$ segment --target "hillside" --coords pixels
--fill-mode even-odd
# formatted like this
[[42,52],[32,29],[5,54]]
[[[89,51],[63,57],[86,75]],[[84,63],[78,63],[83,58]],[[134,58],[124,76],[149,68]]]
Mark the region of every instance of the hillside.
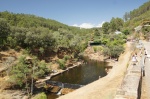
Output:
[[[7,67],[6,71],[2,75],[2,79],[3,83],[8,84],[7,88],[15,88],[13,89],[25,88],[26,92],[32,94],[32,90],[29,92],[30,87],[32,89],[35,81],[39,79],[48,75],[54,71],[60,69],[66,69],[73,64],[79,61],[84,52],[88,45],[89,40],[94,44],[99,44],[99,47],[95,46],[88,46],[93,48],[92,53],[95,57],[95,53],[97,53],[105,56],[108,58],[117,58],[124,52],[126,40],[127,36],[131,33],[124,27],[125,22],[120,18],[112,18],[110,22],[107,22],[103,24],[102,28],[82,29],[75,27],[69,26],[56,21],[55,20],[47,19],[33,15],[25,14],[17,14],[5,11],[6,12],[0,12],[0,49],[2,53],[0,53],[1,67]],[[121,31],[121,34],[116,34],[115,31]],[[7,56],[4,61],[3,59],[6,53]],[[7,53],[11,53],[12,49],[14,54],[7,54]],[[3,82],[3,78],[8,78],[6,79]],[[12,58],[14,59],[12,62]],[[98,56],[97,58],[101,57]]]
[[18,13],[14,13],[6,11],[4,12],[0,12],[0,18],[5,19],[10,26],[18,27],[29,28],[39,28],[37,27],[47,28],[52,31],[57,31],[61,28],[68,30],[69,30],[74,33],[78,33],[79,31],[79,34],[86,33],[87,33],[87,30],[78,28],[78,27],[69,26],[65,24],[59,22],[55,20],[49,19],[48,19],[34,15],[28,14]]
[[[68,26],[57,21],[49,19],[47,19],[33,15],[23,14],[19,14],[11,13],[6,11],[4,12],[0,12],[0,20],[2,25],[1,26],[1,37],[3,40],[1,41],[1,45],[5,45],[7,39],[7,46],[8,44],[10,48],[14,48],[19,49],[20,47],[24,49],[28,49],[32,51],[31,52],[41,51],[43,54],[49,50],[57,53],[59,50],[64,49],[69,52],[69,50],[77,54],[81,52],[85,49],[87,42],[88,41],[90,37],[89,34],[91,30],[80,29],[80,28]],[[80,42],[82,43],[77,43]],[[5,28],[5,32],[4,30]],[[2,36],[3,34],[3,38]]]
[[18,14],[12,13],[5,11],[6,12],[1,12],[0,14],[0,18],[2,18],[6,19],[8,23],[12,26],[22,27],[26,28],[35,27],[43,27],[48,28],[52,30],[59,30],[57,29],[62,27],[65,28],[65,27],[68,28],[68,26],[64,24],[54,20],[48,19],[47,19],[33,15],[27,14]]
[[144,20],[150,20],[150,1],[149,1],[145,3],[138,8],[133,10],[134,11],[126,12],[124,16],[124,20],[126,21],[125,26],[125,27],[133,29],[135,27],[139,25],[141,25]]
[[[30,87],[33,88],[33,83],[40,78],[44,77],[49,74],[53,71],[65,69],[70,66],[71,66],[79,61],[79,53],[83,52],[86,47],[87,47],[87,43],[90,37],[89,33],[93,30],[87,29],[81,29],[76,27],[68,26],[57,21],[40,17],[34,15],[22,14],[17,14],[5,11],[6,12],[0,12],[0,84],[0,91],[1,91],[7,94],[7,91],[10,90],[11,92],[15,92],[16,90],[20,90],[20,88],[25,88],[26,92],[32,94],[32,91],[29,91]],[[11,90],[15,88],[15,91]]]

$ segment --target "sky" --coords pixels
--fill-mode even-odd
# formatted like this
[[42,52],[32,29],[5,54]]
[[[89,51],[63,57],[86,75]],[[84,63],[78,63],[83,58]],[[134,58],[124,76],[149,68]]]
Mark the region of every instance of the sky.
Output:
[[116,17],[123,18],[123,14],[124,16],[125,12],[129,12],[137,8],[149,0],[0,0],[0,12],[5,11],[13,12],[14,13],[18,13],[31,14],[49,19],[52,19],[70,26],[76,26],[84,28],[101,27],[104,22],[108,22],[110,21],[112,17]]

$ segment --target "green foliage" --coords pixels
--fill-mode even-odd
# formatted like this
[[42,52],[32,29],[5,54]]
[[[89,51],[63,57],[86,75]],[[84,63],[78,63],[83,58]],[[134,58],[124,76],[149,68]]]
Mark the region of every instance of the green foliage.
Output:
[[104,48],[103,52],[104,56],[111,56],[111,53],[109,48],[108,47],[104,47]]
[[46,64],[44,60],[40,61],[39,61],[36,59],[33,60],[34,64],[32,65],[35,65],[34,69],[35,75],[34,73],[34,78],[37,79],[43,76],[44,76],[44,74],[49,72],[49,69],[48,69]]
[[100,31],[97,29],[95,29],[94,34],[94,36],[100,36]]
[[128,35],[130,34],[129,30],[125,29],[127,30],[122,31],[123,34]]
[[142,29],[143,35],[146,40],[149,40],[150,34],[150,27],[145,27],[143,28]]
[[62,30],[58,30],[60,31],[58,32],[53,33],[53,36],[55,40],[55,45],[56,47],[55,48],[59,49],[61,47],[65,48],[69,48],[69,46],[68,46],[70,41],[74,38],[74,35],[73,34],[69,34],[70,31],[69,30],[61,29]]
[[148,11],[150,10],[150,1],[149,1],[145,3],[137,9],[135,9],[132,11],[130,11],[130,19],[132,19],[139,16],[139,15],[143,14]]
[[0,18],[0,45],[4,46],[5,43],[7,39],[8,34],[9,36],[10,31],[10,27],[5,19]]
[[25,56],[21,56],[19,59],[19,61],[16,66],[13,66],[11,73],[10,82],[14,83],[16,85],[20,85],[20,88],[26,81],[27,83],[28,78],[27,75],[28,77],[30,72],[31,72],[28,67],[28,66],[25,62]]
[[76,36],[70,41],[69,45],[71,50],[76,54],[84,51],[84,50],[87,46],[87,41],[83,40],[81,36],[80,38],[78,35]]
[[102,26],[102,29],[104,34],[108,34],[108,31],[110,27],[110,23],[109,22],[105,22]]
[[114,46],[104,47],[103,54],[106,56],[115,57],[113,58],[118,58],[120,54],[124,51],[124,47],[121,45],[117,46],[119,45],[112,45]]
[[57,62],[59,65],[60,69],[65,69],[67,67],[65,66],[67,59],[68,61],[71,57],[69,55],[65,55],[63,59],[61,59],[57,60]]
[[143,5],[138,8],[133,10],[134,11],[126,12],[124,16],[124,17],[128,17],[125,19],[129,18],[128,19],[125,23],[124,26],[128,28],[130,29],[128,30],[132,30],[137,26],[138,26],[142,24],[144,20],[150,20],[150,16],[149,18],[150,14],[150,1],[147,2],[143,4]]
[[43,49],[41,46],[39,50],[42,55],[44,52],[44,47]]
[[95,52],[102,52],[103,51],[103,47],[101,46],[93,46]]
[[111,22],[105,22],[102,26],[102,30],[104,34],[110,34],[111,32],[115,32],[117,29],[119,31],[123,28],[124,22],[121,18],[114,18],[114,17],[109,21]]
[[9,47],[15,48],[17,45],[17,41],[13,38],[10,36],[7,38],[7,44],[11,46]]
[[43,92],[41,93],[40,93],[31,99],[47,99],[47,97],[45,93]]
[[120,18],[112,18],[110,22],[110,28],[112,32],[116,31],[116,30],[120,31],[123,27],[124,21]]
[[26,32],[29,31],[25,28],[13,27],[11,27],[11,30],[10,37],[12,37],[12,41],[16,42],[16,43],[11,45],[11,44],[9,45],[13,46],[17,45],[18,46],[24,46],[25,45],[24,41],[26,37]]
[[[44,58],[44,55],[45,51],[49,50],[57,52],[60,48],[65,48],[71,51],[77,55],[84,50],[87,46],[87,41],[89,40],[90,36],[89,34],[91,33],[92,29],[82,29],[75,27],[68,26],[64,24],[58,22],[54,20],[46,19],[32,15],[24,14],[19,14],[11,13],[6,11],[4,12],[0,12],[0,18],[2,18],[7,21],[6,22],[2,22],[3,24],[6,23],[10,24],[10,30],[10,34],[8,38],[8,43],[7,43],[10,47],[15,48],[16,46],[20,46],[22,48],[27,48],[31,50],[31,52],[38,51],[42,54],[42,57],[40,58]],[[98,36],[99,36],[99,32],[100,33],[98,29],[95,30],[95,35]],[[5,26],[8,28],[9,26]],[[40,55],[38,54],[37,54],[38,56]]]
[[102,44],[106,45],[105,46],[103,50],[103,54],[106,56],[113,57],[117,58],[124,50],[123,44],[124,45],[126,41],[125,38],[126,40],[126,36],[123,34],[110,34],[106,36],[104,36],[104,38],[102,40]]
[[[10,34],[7,39],[8,39],[8,43],[11,47],[16,48],[16,46],[20,46],[22,48],[31,50],[30,51],[30,53],[34,52],[38,53],[37,55],[40,59],[44,59],[45,52],[48,51],[53,51],[57,53],[61,49],[65,49],[69,52],[70,52],[74,53],[71,55],[75,58],[78,57],[78,54],[84,51],[88,44],[87,45],[88,42],[91,38],[91,33],[92,35],[95,43],[99,43],[109,48],[111,46],[124,44],[125,42],[124,43],[125,36],[119,35],[118,36],[114,35],[114,31],[118,30],[122,30],[124,22],[121,18],[112,18],[110,22],[105,22],[102,27],[103,28],[87,29],[82,29],[65,25],[54,20],[46,19],[32,15],[24,14],[16,14],[5,11],[6,12],[0,12],[0,18],[1,18],[5,19],[8,24],[10,24]],[[66,61],[68,57],[64,56],[64,59],[59,61],[58,63],[60,64],[61,68],[64,68],[65,61]],[[43,74],[44,74],[43,70],[41,69],[39,74],[36,75]],[[98,48],[94,49],[97,51],[102,50]],[[35,61],[36,64],[32,64],[36,66],[38,66],[36,62]],[[123,33],[127,34],[128,30]],[[42,57],[39,57],[39,53],[40,53]]]
[[57,62],[59,65],[61,69],[65,69],[65,60],[63,59],[59,59]]
[[54,41],[52,37],[52,33],[48,32],[50,31],[44,28],[31,28],[31,30],[30,31],[26,33],[26,37],[24,41],[24,43],[32,47],[33,48],[38,47],[42,47],[46,48],[52,46],[53,46],[54,42],[53,44]]
[[105,45],[109,42],[109,39],[107,38],[102,38],[102,39],[101,43]]
[[10,31],[10,27],[5,19],[0,18],[0,37],[7,37]]
[[25,55],[29,55],[30,51],[31,53],[30,49],[26,48],[28,49],[25,49],[21,52]]
[[98,43],[101,44],[101,40],[100,39],[96,39],[95,41],[94,39],[94,43]]
[[116,46],[110,47],[111,57],[115,57],[115,58],[119,57],[120,54],[124,51],[124,47],[121,45],[118,46],[117,44]]
[[69,55],[65,55],[63,59],[66,61],[71,58]]
[[26,83],[33,78],[36,80],[37,79],[43,76],[44,76],[45,72],[46,73],[50,71],[47,69],[45,61],[38,61],[36,57],[33,57],[33,59],[29,60],[26,59],[26,56],[22,56],[18,59],[18,63],[14,66],[13,67],[11,73],[11,77],[10,82],[11,82],[16,85],[20,85],[21,88],[23,84]]
[[67,25],[60,23],[54,20],[48,19],[47,19],[33,15],[25,14],[16,14],[5,11],[6,12],[1,12],[0,15],[1,18],[5,18],[5,19],[10,21],[7,21],[11,24],[10,25],[14,26],[27,28],[32,27],[41,27],[48,28],[54,30],[59,30],[57,29],[61,27],[66,28],[67,26]]

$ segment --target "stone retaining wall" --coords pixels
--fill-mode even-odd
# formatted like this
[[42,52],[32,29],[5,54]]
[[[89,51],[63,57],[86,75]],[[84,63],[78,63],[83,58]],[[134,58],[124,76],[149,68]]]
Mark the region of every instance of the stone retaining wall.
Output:
[[142,73],[141,69],[143,65],[144,54],[142,57],[140,56],[142,51],[143,50],[141,50],[138,56],[138,58],[139,62],[135,65],[134,65],[131,63],[130,63],[124,78],[122,82],[120,87],[118,89],[116,93],[116,95],[114,99],[140,99],[141,89],[141,85]]

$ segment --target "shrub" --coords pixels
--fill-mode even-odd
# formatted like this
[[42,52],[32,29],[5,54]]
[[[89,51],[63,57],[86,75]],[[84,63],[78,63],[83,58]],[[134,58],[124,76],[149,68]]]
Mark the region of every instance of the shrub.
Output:
[[22,52],[23,54],[28,55],[30,53],[30,49],[24,49]]
[[69,55],[65,55],[63,59],[66,61],[71,58]]
[[96,39],[95,41],[94,39],[94,43],[98,43],[101,44],[101,40],[100,39]]
[[129,30],[125,29],[127,30],[121,31],[124,33],[122,34],[129,35],[130,34]]
[[98,52],[101,51],[99,52],[103,51],[103,47],[101,46],[93,46],[93,48],[95,52]]
[[111,56],[111,52],[109,48],[108,47],[104,47],[104,48],[103,52],[104,56]]
[[47,97],[45,93],[43,92],[39,94],[38,94],[34,97],[31,99],[47,99]]
[[65,60],[63,59],[59,59],[57,62],[59,65],[61,69],[65,69]]

